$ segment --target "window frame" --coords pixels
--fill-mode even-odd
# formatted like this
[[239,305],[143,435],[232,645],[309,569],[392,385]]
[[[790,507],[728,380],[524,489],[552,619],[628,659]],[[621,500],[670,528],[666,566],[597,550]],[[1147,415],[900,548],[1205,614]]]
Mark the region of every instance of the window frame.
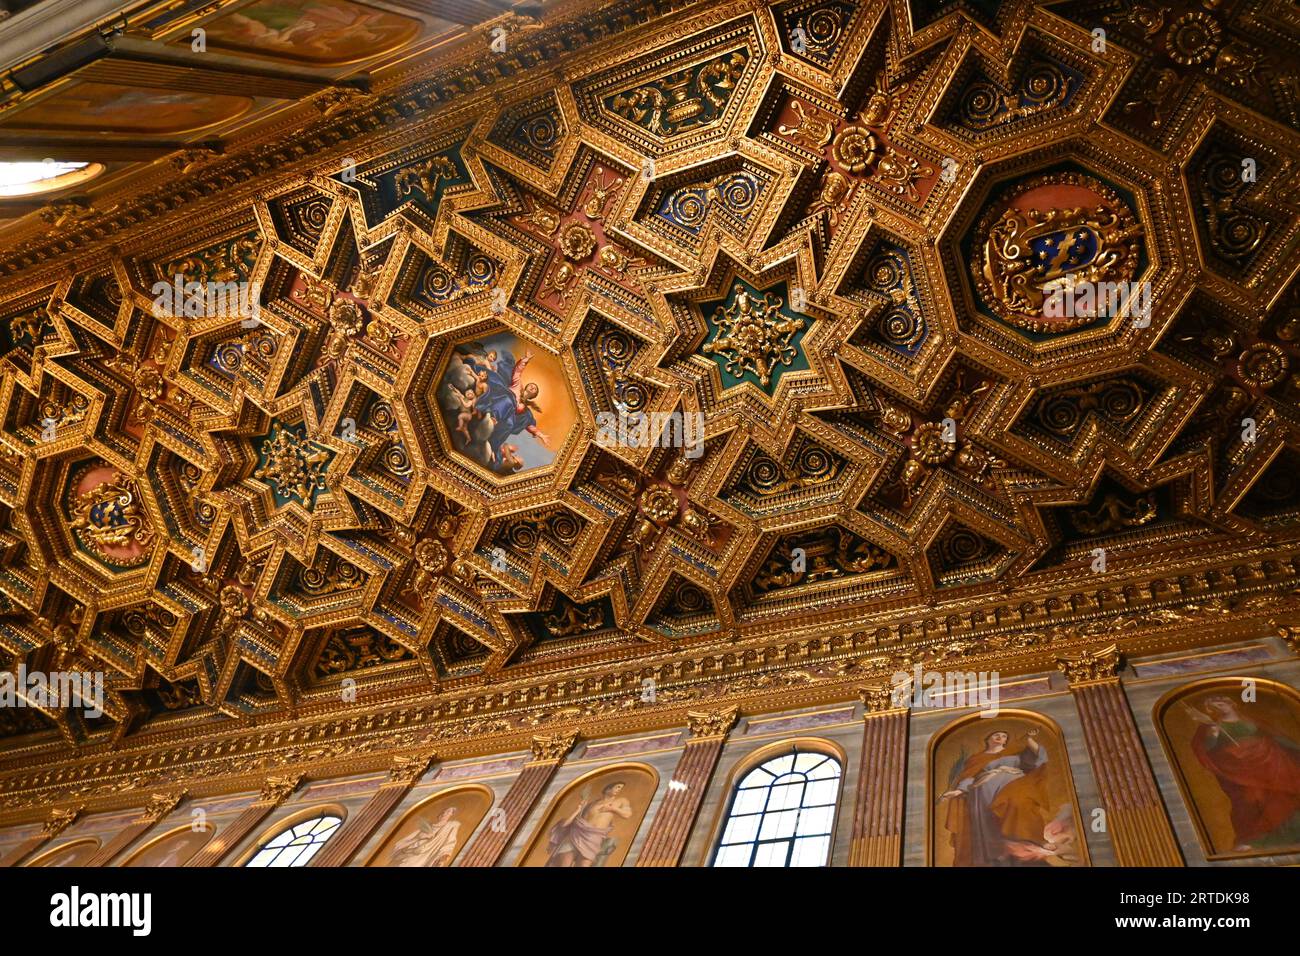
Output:
[[[702,864],[709,868],[717,868],[717,859],[724,847],[723,843],[744,779],[755,770],[784,757],[813,754],[832,760],[839,768],[836,780],[836,790],[827,837],[828,841],[825,859],[820,867],[831,867],[834,856],[836,832],[840,821],[840,804],[843,797],[847,765],[846,755],[842,749],[829,741],[818,738],[797,738],[785,740],[760,748],[737,763],[727,782],[727,799],[721,807],[711,840]],[[788,842],[785,866],[772,868],[794,868],[790,864],[797,836],[760,839],[763,818],[773,812],[767,809],[773,789],[787,774],[769,771],[773,778],[766,786],[763,810],[742,816],[758,816],[759,825],[752,840],[728,844],[727,847],[750,846],[749,864],[741,868],[769,868],[753,866],[761,845]],[[828,805],[804,806],[802,796],[797,811],[819,809]]]
[[346,822],[348,815],[344,807],[336,805],[323,805],[305,809],[287,816],[261,832],[250,848],[246,851],[235,865],[240,868],[248,868],[263,850],[267,849],[270,843],[285,833],[305,823],[328,817],[335,817],[339,821],[327,837],[318,844],[318,848],[301,864],[285,867],[272,867],[264,864],[253,868],[266,869],[289,869],[305,867],[324,845],[338,833]]

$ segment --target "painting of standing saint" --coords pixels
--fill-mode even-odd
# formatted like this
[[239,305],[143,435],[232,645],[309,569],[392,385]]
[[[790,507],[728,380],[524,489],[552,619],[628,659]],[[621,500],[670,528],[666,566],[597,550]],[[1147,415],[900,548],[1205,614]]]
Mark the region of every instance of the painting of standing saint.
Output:
[[1201,838],[1208,859],[1217,859],[1300,852],[1300,694],[1291,688],[1261,679],[1233,677],[1200,682],[1174,691],[1156,705],[1156,723],[1176,774],[1189,812]]
[[465,786],[447,790],[422,801],[405,814],[370,859],[367,865],[410,868],[431,867],[449,867],[492,805],[493,797],[490,791],[480,786]]
[[1035,713],[1004,710],[993,720],[974,715],[961,719],[938,734],[931,746],[931,863],[938,866],[1059,867],[1089,865],[1063,741],[1055,725]]
[[193,857],[213,838],[215,831],[210,827],[183,826],[153,840],[127,858],[121,865],[128,867],[177,867],[182,866]]
[[656,789],[657,777],[650,769],[641,765],[622,765],[581,778],[560,794],[521,859],[520,866],[592,868],[620,866],[625,858]]
[[506,476],[551,464],[578,419],[564,379],[564,371],[558,359],[529,345],[510,333],[500,333],[454,347],[438,384],[438,403],[453,448],[498,475]]

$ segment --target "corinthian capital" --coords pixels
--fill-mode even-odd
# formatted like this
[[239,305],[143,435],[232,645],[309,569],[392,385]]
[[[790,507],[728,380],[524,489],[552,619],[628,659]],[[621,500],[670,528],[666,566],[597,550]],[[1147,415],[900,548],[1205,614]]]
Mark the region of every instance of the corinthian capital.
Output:
[[72,809],[53,809],[43,826],[42,833],[47,839],[57,836],[76,820],[81,811],[81,807]]
[[878,684],[858,688],[858,694],[864,706],[864,716],[907,708],[911,699],[911,681],[897,686],[886,684]]
[[143,816],[152,822],[157,822],[167,816],[187,794],[184,790],[174,793],[152,795],[143,811]]
[[1278,630],[1278,634],[1288,646],[1294,654],[1300,655],[1300,626],[1286,625],[1279,625]]
[[430,752],[424,754],[407,756],[401,755],[395,756],[390,764],[389,777],[391,782],[410,785],[416,781],[428,768],[436,758],[436,753]]
[[732,706],[727,708],[714,710],[687,712],[687,722],[692,738],[717,737],[725,736],[734,725],[738,717],[738,706]]
[[1113,679],[1117,678],[1121,658],[1116,643],[1101,648],[1086,650],[1076,655],[1057,658],[1057,666],[1066,676],[1070,685]]
[[535,736],[532,740],[532,749],[534,761],[559,761],[572,749],[579,736],[576,732],[567,735],[561,734],[549,736]]
[[265,781],[259,796],[259,802],[279,804],[296,790],[302,780],[302,775],[281,777],[270,777]]

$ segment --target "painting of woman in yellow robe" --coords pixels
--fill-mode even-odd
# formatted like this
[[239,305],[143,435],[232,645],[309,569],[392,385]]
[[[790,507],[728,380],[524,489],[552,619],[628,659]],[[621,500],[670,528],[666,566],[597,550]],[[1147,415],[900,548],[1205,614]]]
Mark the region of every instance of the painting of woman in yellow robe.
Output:
[[937,866],[1073,866],[1087,863],[1081,845],[1077,811],[1059,734],[1035,716],[1010,718],[1004,710],[998,719],[967,718],[940,734],[931,754],[932,792],[938,792],[934,810],[932,858]]

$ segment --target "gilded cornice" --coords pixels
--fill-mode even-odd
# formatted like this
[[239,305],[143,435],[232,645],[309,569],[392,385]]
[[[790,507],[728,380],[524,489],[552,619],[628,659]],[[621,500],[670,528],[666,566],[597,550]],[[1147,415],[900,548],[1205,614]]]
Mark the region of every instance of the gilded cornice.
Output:
[[[767,647],[768,656],[782,663],[758,666],[735,655],[680,658],[660,668],[655,704],[641,702],[642,670],[622,674],[623,693],[598,692],[611,676],[502,687],[498,694],[450,700],[441,705],[393,706],[379,714],[369,707],[355,717],[304,718],[276,727],[217,735],[200,743],[167,743],[158,739],[135,739],[113,752],[62,760],[58,750],[48,751],[46,767],[33,771],[31,761],[11,758],[0,772],[0,823],[30,819],[33,808],[67,800],[99,810],[130,805],[134,793],[185,784],[192,796],[258,789],[267,771],[306,771],[314,778],[387,769],[396,755],[422,753],[436,742],[441,760],[533,749],[536,739],[546,739],[543,754],[564,754],[579,734],[591,738],[687,725],[689,712],[733,698],[752,713],[855,699],[864,682],[878,683],[918,663],[931,668],[997,669],[1003,677],[1057,669],[1057,657],[1083,652],[1103,639],[1113,640],[1125,657],[1245,640],[1282,619],[1300,620],[1300,595],[1294,590],[1253,589],[1251,593],[1215,595],[1189,606],[1119,611],[1079,628],[1057,625],[1042,631],[1008,628],[983,640],[933,642],[925,646],[883,648],[868,642],[866,634],[797,640]],[[288,777],[275,792],[291,792],[299,778]],[[536,727],[552,730],[539,738]]]

